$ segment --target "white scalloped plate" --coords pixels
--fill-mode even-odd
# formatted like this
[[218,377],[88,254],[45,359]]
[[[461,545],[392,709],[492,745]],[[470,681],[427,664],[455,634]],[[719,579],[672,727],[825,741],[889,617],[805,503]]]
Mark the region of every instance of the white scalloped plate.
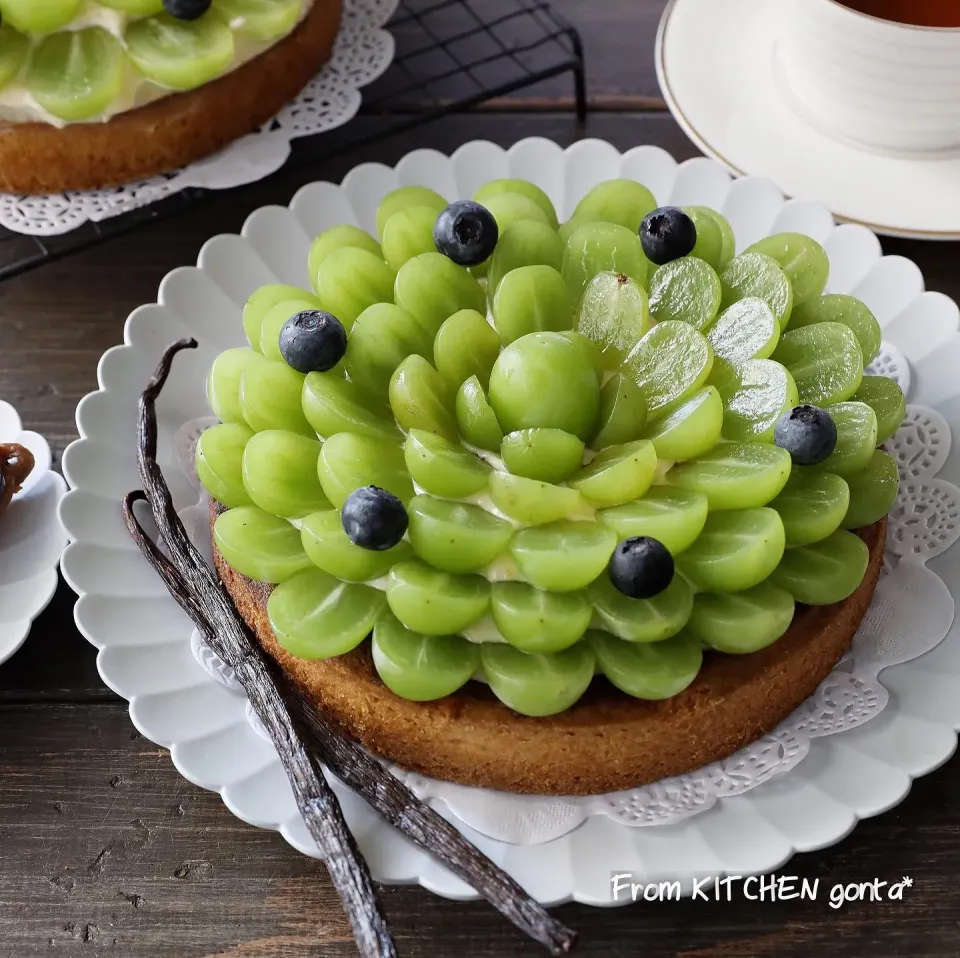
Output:
[[67,489],[63,478],[51,470],[51,454],[46,440],[35,432],[23,430],[20,418],[13,406],[0,400],[0,443],[17,443],[29,449],[35,457],[35,466],[20,492],[14,497],[0,523],[0,662],[6,661],[20,648],[29,633],[32,623],[53,598],[57,585],[57,566],[67,538],[58,518],[58,506]]
[[[63,555],[63,574],[80,596],[75,614],[79,629],[99,649],[98,666],[106,684],[130,701],[131,720],[146,737],[170,749],[174,764],[189,781],[220,792],[228,808],[245,821],[280,831],[295,848],[316,856],[272,748],[252,730],[242,699],[211,679],[190,652],[191,626],[128,539],[120,518],[118,499],[137,484],[134,432],[137,397],[166,345],[185,334],[198,337],[200,349],[179,356],[159,406],[160,456],[179,508],[197,499],[177,465],[172,438],[183,422],[206,414],[204,374],[218,351],[241,342],[240,308],[254,288],[273,281],[309,286],[305,258],[312,235],[341,222],[373,228],[376,205],[385,193],[400,184],[427,184],[451,198],[469,196],[482,182],[505,175],[530,179],[547,191],[563,217],[596,182],[625,175],[645,183],[662,203],[714,205],[731,219],[740,249],[771,232],[796,229],[822,241],[831,259],[830,291],[850,291],[865,300],[912,367],[911,401],[936,408],[954,428],[960,427],[960,310],[945,296],[925,292],[919,269],[902,257],[883,257],[876,237],[864,227],[836,224],[822,204],[785,199],[772,182],[752,177],[734,181],[718,163],[702,157],[678,164],[659,147],[638,147],[622,155],[608,143],[587,139],[566,150],[544,139],[525,139],[506,151],[488,142],[470,142],[450,157],[428,150],[413,151],[394,168],[368,163],[351,170],[341,185],[315,182],[299,191],[289,207],[263,207],[247,220],[241,236],[219,235],[203,246],[197,267],[176,269],[162,282],[157,303],[135,309],[125,325],[124,345],[109,350],[98,365],[99,390],[81,400],[76,414],[80,438],[65,453],[63,467],[71,488],[60,510],[72,542]],[[955,623],[945,641],[921,658],[890,669],[891,704],[867,725],[813,742],[810,754],[796,769],[679,824],[631,829],[598,815],[570,833],[542,845],[509,845],[458,824],[465,834],[545,904],[568,901],[610,906],[610,873],[633,872],[636,882],[770,871],[797,852],[828,846],[845,836],[859,819],[889,809],[907,795],[912,779],[935,768],[954,752],[960,719],[960,627]],[[376,879],[390,883],[416,883],[447,898],[472,899],[475,893],[377,819],[364,803],[337,785],[346,815]],[[960,558],[953,549],[929,563],[954,594],[960,589]],[[960,479],[960,452],[955,445],[938,476],[952,483]]]

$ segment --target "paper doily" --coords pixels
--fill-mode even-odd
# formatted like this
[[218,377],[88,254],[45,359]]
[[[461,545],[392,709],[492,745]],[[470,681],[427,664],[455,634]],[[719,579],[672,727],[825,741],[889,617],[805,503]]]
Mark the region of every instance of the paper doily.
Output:
[[[712,808],[719,799],[739,795],[796,767],[807,755],[813,738],[837,734],[864,724],[885,709],[890,697],[878,677],[883,668],[914,659],[936,647],[946,635],[954,618],[954,600],[942,580],[924,564],[960,540],[960,488],[936,478],[950,451],[951,429],[940,414],[924,406],[909,405],[904,423],[885,448],[898,464],[901,480],[899,495],[890,514],[884,565],[874,598],[848,654],[812,696],[773,731],[727,758],[685,775],[665,779],[643,787],[599,796],[569,797],[517,795],[434,780],[393,766],[390,770],[422,799],[440,800],[464,824],[496,840],[523,845],[545,843],[566,834],[592,816],[602,815],[623,825],[639,827],[674,824]],[[193,465],[197,437],[216,420],[208,417],[184,423],[174,439],[177,458],[190,483],[201,490]],[[218,659],[195,632],[191,643],[195,658],[210,676],[239,695],[243,694],[230,668]],[[208,501],[203,493],[199,503],[181,512],[188,534],[210,560]],[[900,351],[885,342],[870,371],[895,378],[906,391],[910,381],[909,365]]]
[[399,0],[345,0],[343,20],[331,60],[279,114],[256,132],[236,141],[219,153],[172,173],[109,189],[26,196],[0,193],[0,225],[14,232],[31,235],[60,235],[89,222],[98,222],[160,200],[187,188],[226,189],[257,181],[281,168],[289,155],[293,138],[321,133],[343,125],[353,118],[361,105],[360,89],[379,77],[394,59],[394,39],[383,27],[393,14]]

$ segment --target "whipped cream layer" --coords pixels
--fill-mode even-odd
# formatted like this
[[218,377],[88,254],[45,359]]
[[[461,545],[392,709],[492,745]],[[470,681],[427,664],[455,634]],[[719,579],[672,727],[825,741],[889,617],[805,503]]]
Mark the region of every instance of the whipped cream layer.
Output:
[[[106,122],[113,117],[182,91],[167,88],[140,74],[129,60],[125,65],[124,83],[120,93],[102,113],[78,122],[89,123]],[[39,122],[62,128],[72,123],[51,114],[41,106],[27,89],[16,78],[0,89],[0,122],[19,124]],[[126,26],[140,17],[122,11],[104,7],[92,0],[86,0],[77,15],[63,30],[76,31],[92,27],[99,27],[109,32],[123,45]],[[234,56],[231,63],[221,76],[226,75],[263,53],[292,33],[314,5],[315,0],[303,0],[298,22],[285,34],[266,41],[253,40],[240,32],[245,24],[243,18],[234,18],[227,23],[234,32]]]

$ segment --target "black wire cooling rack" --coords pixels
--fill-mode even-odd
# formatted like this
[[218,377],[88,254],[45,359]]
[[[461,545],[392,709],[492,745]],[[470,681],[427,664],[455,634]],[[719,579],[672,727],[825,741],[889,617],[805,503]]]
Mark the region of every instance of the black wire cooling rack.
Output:
[[[362,115],[389,118],[389,122],[378,122],[373,130],[362,122],[295,141],[295,149],[285,168],[316,163],[332,153],[360,145],[453,112],[458,112],[562,74],[572,74],[576,112],[581,120],[587,113],[583,51],[578,31],[544,0],[401,0],[388,26],[396,41],[396,57],[387,72],[363,91]],[[215,193],[191,187],[151,205],[95,223],[88,222],[68,233],[49,237],[27,236],[0,228],[0,282],[195,205]]]

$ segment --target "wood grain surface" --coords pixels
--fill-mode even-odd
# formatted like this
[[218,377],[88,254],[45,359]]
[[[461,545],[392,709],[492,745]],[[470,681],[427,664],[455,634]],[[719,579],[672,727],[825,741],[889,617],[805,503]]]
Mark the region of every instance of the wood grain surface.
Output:
[[[227,811],[219,798],[181,779],[167,753],[136,733],[123,703],[101,684],[95,669],[95,653],[72,625],[73,594],[63,584],[22,650],[0,669],[0,958],[129,956],[133,958],[334,958],[356,953],[323,866],[295,852],[279,836],[244,824]],[[604,137],[621,148],[653,142],[683,159],[697,153],[668,115],[642,100],[613,100],[581,126],[561,106],[570,89],[554,82],[535,100],[473,115],[457,115],[242,190],[222,194],[191,211],[0,285],[0,395],[17,405],[27,427],[47,435],[57,456],[75,436],[74,407],[96,384],[96,364],[104,350],[122,341],[124,319],[134,307],[154,300],[159,282],[170,269],[194,262],[201,244],[215,233],[237,231],[250,211],[266,203],[286,203],[299,186],[312,179],[338,179],[358,161],[393,162],[415,146],[450,151],[473,137],[507,145],[528,134],[548,136],[565,145],[582,136]],[[914,879],[902,902],[856,903],[832,910],[823,889],[817,902],[675,902],[602,910],[569,904],[558,913],[583,934],[578,954],[592,958],[767,958],[874,958],[929,958],[960,955],[960,906],[955,885],[960,873],[960,772],[952,762],[916,783],[904,804],[862,824],[839,846],[798,856],[780,873],[820,879],[824,890],[836,882]],[[657,97],[651,46],[663,0],[561,0],[557,4],[584,32],[594,97]],[[485,905],[451,903],[414,888],[384,888],[383,899],[403,955],[408,958],[483,957],[540,954]],[[914,258],[924,271],[928,288],[960,297],[956,245],[884,241],[884,250]],[[377,117],[356,121],[376,127]]]

